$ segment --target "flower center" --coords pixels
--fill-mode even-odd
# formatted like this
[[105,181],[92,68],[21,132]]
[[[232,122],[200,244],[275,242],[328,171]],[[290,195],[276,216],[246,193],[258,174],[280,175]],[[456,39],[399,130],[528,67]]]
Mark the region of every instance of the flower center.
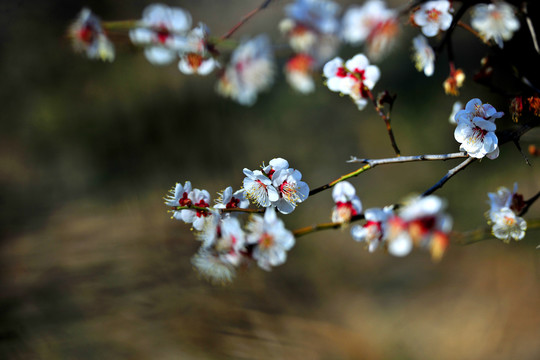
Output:
[[156,33],[158,40],[159,43],[164,44],[170,36],[171,34],[169,30],[165,25],[162,24],[157,27]]
[[239,199],[233,197],[226,205],[226,209],[237,208],[240,201]]
[[203,61],[203,59],[201,55],[194,53],[188,53],[187,56],[187,60],[189,65],[192,69],[196,70],[199,68]]
[[87,43],[91,43],[93,41],[94,37],[95,30],[90,24],[86,24],[78,31],[77,35],[79,39],[83,42]]
[[[196,212],[196,216],[199,217],[205,217],[209,215],[208,210],[204,209],[205,210],[201,210],[197,209]],[[194,204],[195,206],[208,208],[209,206],[210,205],[203,200],[205,199],[201,199],[198,203]]]
[[300,202],[300,197],[298,194],[297,188],[296,188],[295,184],[291,184],[286,181],[284,181],[280,186],[280,192],[283,197],[284,198],[290,203],[294,204],[298,202]]
[[260,248],[266,250],[271,248],[275,243],[275,242],[274,238],[270,235],[266,233],[264,233],[259,240],[259,244]]
[[439,21],[439,18],[442,13],[442,12],[436,9],[431,9],[426,11],[428,18],[430,21],[435,22]]
[[188,198],[188,193],[186,192],[184,192],[182,198],[179,199],[179,202],[180,206],[188,206],[192,205],[192,201]]
[[515,218],[509,216],[505,216],[503,219],[503,223],[507,226],[513,226],[517,223],[516,222]]

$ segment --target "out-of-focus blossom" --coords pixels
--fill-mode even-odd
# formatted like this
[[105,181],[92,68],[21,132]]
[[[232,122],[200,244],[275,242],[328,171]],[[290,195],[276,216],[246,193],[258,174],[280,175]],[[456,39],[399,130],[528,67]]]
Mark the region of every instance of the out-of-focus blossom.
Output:
[[384,238],[387,219],[393,214],[391,208],[378,209],[380,208],[373,208],[371,209],[366,209],[365,214],[364,212],[366,222],[363,226],[359,225],[354,225],[351,229],[351,235],[355,241],[361,242],[365,242],[368,248],[369,252],[374,252],[382,243]]
[[515,14],[512,6],[503,1],[496,1],[489,4],[479,4],[474,7],[472,11],[472,15],[471,26],[475,29],[487,40],[492,40],[501,48],[503,48],[503,41],[510,40],[515,32],[520,28],[520,23]]
[[459,88],[462,87],[466,77],[464,72],[460,69],[452,70],[448,78],[444,81],[443,86],[444,90],[446,94],[455,96],[459,95]]
[[459,111],[464,109],[463,105],[460,101],[456,101],[453,105],[451,114],[450,114],[449,118],[449,122],[454,125],[458,125],[457,124],[455,117],[456,115]]
[[115,51],[114,46],[109,40],[101,25],[99,18],[92,13],[88,8],[84,8],[79,14],[77,18],[70,26],[68,30],[69,35],[72,40],[73,47],[76,52],[84,52],[89,59],[99,59],[105,61],[113,61],[115,57]]
[[434,51],[429,44],[424,36],[418,35],[413,39],[413,43],[414,55],[415,66],[418,71],[423,71],[426,76],[431,76],[434,72],[434,67],[435,55]]
[[236,48],[231,57],[230,62],[219,80],[217,87],[217,91],[222,95],[233,99],[243,105],[253,105],[257,98],[258,93],[269,88],[273,83],[275,72],[274,58],[269,39],[264,35],[260,35],[250,40],[244,42]]
[[298,0],[285,7],[286,18],[280,22],[279,27],[282,34],[287,37],[291,48],[297,53],[309,54],[318,64],[334,56],[338,45],[337,33],[339,28],[339,22],[337,16],[339,9],[339,5],[332,1],[326,0]]
[[506,243],[509,243],[511,239],[518,241],[524,238],[527,227],[526,221],[522,218],[516,215],[513,211],[508,208],[502,208],[501,210],[490,212],[490,217],[492,225],[492,232],[495,237],[502,240]]
[[452,20],[452,15],[450,14],[451,8],[450,2],[446,0],[441,0],[437,1],[428,1],[421,4],[419,9],[414,12],[413,19],[414,23],[422,28],[422,33],[428,37],[434,37],[441,31],[445,31],[450,27]]
[[315,89],[315,84],[312,75],[314,64],[314,60],[311,56],[304,54],[299,54],[288,60],[285,66],[285,74],[288,82],[292,88],[304,94],[312,93]]
[[387,9],[384,1],[378,0],[370,0],[361,6],[351,6],[345,13],[343,17],[342,36],[345,41],[354,45],[359,45],[365,42],[367,45],[367,52],[370,57],[375,60],[380,58],[390,50],[396,39],[400,31],[397,11],[391,9]]
[[540,99],[537,95],[530,97],[527,99],[529,103],[529,110],[535,114],[533,115],[540,117]]
[[178,56],[179,51],[185,51],[188,45],[186,35],[192,25],[192,21],[190,13],[180,8],[167,6],[162,4],[151,4],[144,9],[142,18],[138,23],[139,27],[130,31],[129,35],[132,42],[137,45],[145,46],[145,55],[149,62],[156,65],[163,65],[168,64],[175,60]]
[[489,104],[482,104],[481,99],[472,99],[466,105],[464,110],[459,110],[455,117],[457,124],[454,134],[456,140],[461,143],[460,150],[467,152],[470,157],[481,158],[485,156],[491,159],[497,158],[499,154],[498,140],[495,134],[496,127],[495,120],[503,116],[504,112],[497,112],[495,108]]
[[514,98],[513,98],[510,105],[510,111],[512,118],[513,121],[517,123],[522,115],[523,111],[523,98],[522,96],[518,96]]
[[401,257],[408,255],[416,247],[426,249],[430,252],[433,260],[437,261],[441,259],[449,243],[449,235],[452,225],[452,218],[444,212],[446,206],[444,201],[436,196],[431,196],[413,198],[408,201],[395,212],[389,207],[382,209],[369,209],[365,211],[365,224],[352,226],[351,233],[354,240],[367,243],[368,251],[372,252],[379,248],[385,248],[391,255]]
[[374,65],[370,65],[366,56],[362,54],[357,54],[351,59],[344,63],[342,59],[338,57],[330,61],[324,66],[323,71],[324,75],[327,79],[327,86],[331,91],[338,92],[348,95],[353,99],[359,110],[362,110],[368,103],[367,99],[371,90],[380,77],[380,71],[378,67]]
[[280,265],[286,261],[287,253],[295,244],[294,234],[285,228],[283,223],[276,215],[274,206],[265,210],[264,218],[258,215],[253,215],[246,227],[247,233],[247,243],[253,246],[252,257],[262,269],[270,271],[272,267]]
[[192,258],[192,263],[196,270],[205,278],[215,284],[222,284],[224,285],[232,282],[236,274],[234,266],[230,263],[224,260],[217,254],[203,248]]
[[182,54],[178,65],[180,71],[185,74],[190,74],[207,75],[213,71],[219,64],[212,56],[208,48],[208,41],[209,31],[206,25],[199,22],[199,26],[191,30],[187,36],[186,41],[187,41],[185,53]]
[[486,213],[488,223],[492,225],[492,232],[495,237],[502,240],[507,243],[512,239],[517,241],[523,239],[527,228],[527,224],[525,220],[518,216],[521,211],[526,205],[522,195],[517,192],[518,185],[514,182],[514,187],[512,191],[505,187],[499,187],[495,193],[488,193],[490,209]]
[[350,221],[353,216],[358,215],[362,213],[362,204],[356,193],[354,186],[350,183],[346,181],[342,181],[335,185],[332,194],[335,205],[332,212],[332,222],[346,223]]
[[205,250],[214,252],[225,262],[227,262],[234,266],[238,266],[242,259],[246,250],[245,234],[241,227],[237,218],[232,217],[228,217],[221,219],[218,214],[213,214],[210,220],[205,223],[205,225],[199,233],[197,233],[197,238],[203,243],[202,246]]

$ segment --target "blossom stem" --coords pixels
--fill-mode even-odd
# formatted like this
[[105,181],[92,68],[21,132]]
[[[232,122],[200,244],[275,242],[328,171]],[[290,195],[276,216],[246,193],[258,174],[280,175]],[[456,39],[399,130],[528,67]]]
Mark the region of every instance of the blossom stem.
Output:
[[421,195],[423,197],[431,194],[441,187],[452,177],[472,163],[478,159],[471,157],[469,157],[464,161],[457,166],[449,170],[446,175],[442,178],[434,185],[426,191]]
[[461,21],[458,21],[458,25],[472,34],[484,43],[489,45],[489,41],[486,40],[479,32],[475,31],[472,27],[465,23]]
[[390,112],[387,114],[384,113],[383,109],[377,102],[373,94],[370,90],[366,88],[367,92],[368,95],[380,117],[382,118],[385,123],[388,134],[394,151],[399,158],[400,154],[400,151],[395,140],[395,138],[391,127],[390,120]]
[[352,216],[350,221],[345,223],[341,222],[336,222],[322,223],[304,227],[294,230],[293,234],[296,238],[305,235],[318,231],[332,229],[337,229],[350,222],[365,219],[363,214]]
[[129,30],[137,26],[140,26],[137,20],[123,20],[121,21],[107,21],[101,22],[102,27],[107,30]]
[[221,36],[220,40],[224,40],[229,38],[233,33],[245,23],[252,17],[260,11],[267,7],[270,3],[273,0],[264,0],[262,4],[258,7],[247,14],[234,26],[226,33],[225,34]]
[[[450,235],[452,239],[456,240],[457,243],[461,245],[468,245],[476,243],[487,240],[493,240],[497,239],[492,235],[492,229],[489,227],[483,227],[471,231],[461,232],[453,231]],[[527,220],[527,230],[540,228],[540,218],[535,220]]]
[[256,213],[264,213],[265,209],[249,209],[239,208],[217,209],[208,207],[204,207],[192,205],[188,205],[186,206],[179,206],[173,207],[174,212],[175,211],[188,209],[195,210],[206,211],[215,210],[223,212],[237,212]]

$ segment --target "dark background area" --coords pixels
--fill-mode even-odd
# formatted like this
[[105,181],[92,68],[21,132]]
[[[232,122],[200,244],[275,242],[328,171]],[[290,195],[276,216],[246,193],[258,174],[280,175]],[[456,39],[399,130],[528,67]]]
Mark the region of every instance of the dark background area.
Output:
[[[208,189],[212,195],[230,185],[239,189],[245,167],[253,169],[275,157],[285,157],[313,189],[357,168],[345,162],[351,156],[377,158],[394,156],[382,121],[370,107],[359,113],[349,100],[327,90],[319,77],[315,94],[302,96],[287,87],[281,69],[287,54],[279,52],[276,84],[251,107],[243,107],[215,94],[215,77],[187,77],[174,66],[154,67],[123,37],[117,38],[117,58],[112,64],[91,61],[73,52],[65,29],[85,5],[105,20],[138,19],[149,1],[13,1],[0,4],[0,95],[2,105],[0,127],[0,267],[0,357],[12,359],[119,358],[146,359],[281,359],[427,359],[536,359],[540,357],[538,300],[540,295],[540,232],[531,229],[523,241],[506,245],[494,238],[465,247],[453,242],[441,264],[432,264],[428,253],[417,250],[403,260],[379,252],[372,255],[351,239],[347,230],[322,232],[298,239],[285,264],[268,273],[256,268],[241,273],[231,287],[214,286],[198,278],[189,261],[199,246],[186,224],[171,220],[161,200],[171,186],[189,179],[195,187]],[[393,54],[379,63],[382,75],[375,89],[398,94],[393,113],[393,128],[403,155],[456,152],[459,147],[447,118],[456,99],[443,94],[442,83],[449,73],[445,55],[438,59],[434,76],[429,79],[414,69],[409,43],[418,31],[407,25]],[[474,163],[437,193],[447,199],[457,232],[486,226],[487,193],[516,182],[526,199],[539,191],[538,157],[527,166],[515,146],[503,145],[499,159]],[[380,167],[351,180],[366,208],[383,206],[428,189],[457,161],[440,163],[418,163]],[[469,75],[458,99],[464,103],[476,96],[508,114],[508,101],[471,80],[488,48],[459,28],[453,38],[457,64]],[[204,21],[215,35],[223,34],[260,1],[168,1],[191,12],[194,22]],[[284,220],[289,229],[329,220],[333,200],[328,190],[309,199]],[[266,31],[276,43],[284,43],[277,29],[286,1],[277,1],[237,32],[236,39]],[[529,43],[518,39],[509,45],[508,59],[522,59]],[[538,128],[523,137],[522,147],[540,143]],[[362,50],[343,46],[338,54],[346,59]],[[539,219],[540,207],[535,203],[525,219]],[[518,86],[503,73],[500,80],[506,89]],[[498,122],[499,129],[513,126],[508,115]]]

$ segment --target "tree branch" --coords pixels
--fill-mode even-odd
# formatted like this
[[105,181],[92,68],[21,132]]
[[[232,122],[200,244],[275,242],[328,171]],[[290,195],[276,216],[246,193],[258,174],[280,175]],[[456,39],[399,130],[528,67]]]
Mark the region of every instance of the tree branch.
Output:
[[264,9],[269,5],[272,0],[264,0],[262,4],[258,7],[247,14],[241,19],[239,23],[238,23],[226,33],[225,34],[221,36],[220,40],[224,40],[229,38],[232,34],[248,21],[249,19],[255,15],[260,11]]

